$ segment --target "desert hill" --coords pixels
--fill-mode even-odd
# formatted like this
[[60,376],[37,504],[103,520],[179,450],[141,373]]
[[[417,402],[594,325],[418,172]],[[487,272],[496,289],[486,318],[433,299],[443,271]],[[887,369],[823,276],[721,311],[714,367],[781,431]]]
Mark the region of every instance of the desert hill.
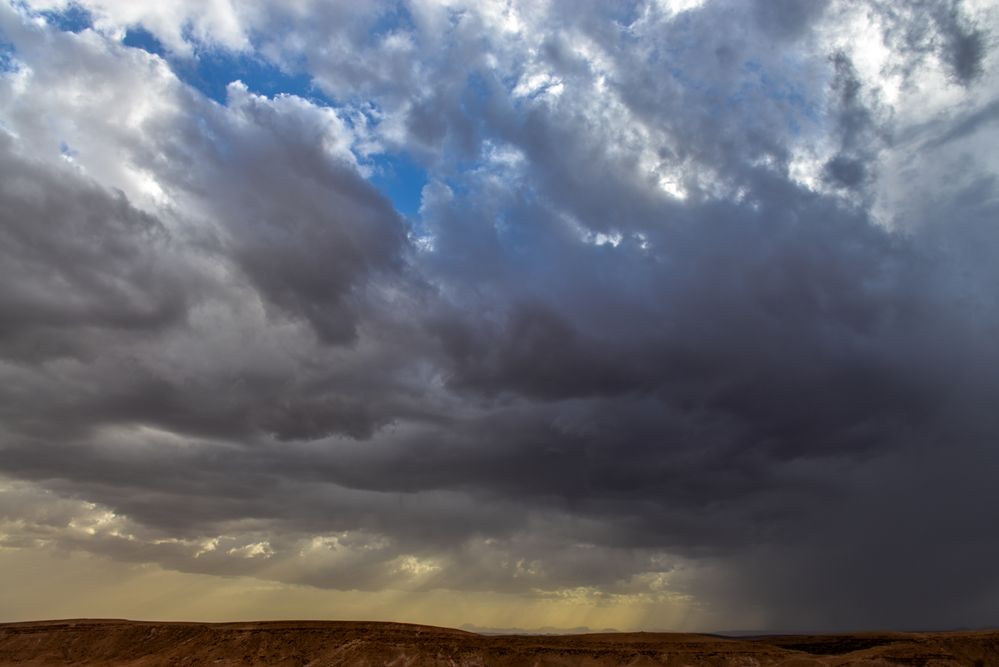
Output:
[[0,624],[0,665],[115,665],[141,667],[157,665],[279,665],[301,667],[350,665],[437,666],[541,666],[744,665],[877,665],[976,666],[999,665],[999,631],[932,633],[875,633],[828,635],[791,635],[730,638],[703,634],[629,633],[488,636],[447,628],[396,623],[295,621],[236,623],[177,623],[84,619]]

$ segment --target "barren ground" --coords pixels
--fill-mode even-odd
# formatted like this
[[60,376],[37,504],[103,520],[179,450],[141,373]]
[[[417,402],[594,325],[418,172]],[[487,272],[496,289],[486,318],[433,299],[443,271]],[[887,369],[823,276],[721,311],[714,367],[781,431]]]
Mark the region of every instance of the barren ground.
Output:
[[873,633],[830,635],[796,635],[731,638],[710,635],[657,633],[628,633],[540,636],[485,636],[453,629],[393,623],[300,621],[208,624],[84,619],[0,624],[0,664],[37,665],[75,664],[148,666],[157,665],[254,665],[321,666],[350,665],[441,666],[488,665],[510,666],[699,665],[950,665],[973,666],[999,665],[999,631],[928,633]]

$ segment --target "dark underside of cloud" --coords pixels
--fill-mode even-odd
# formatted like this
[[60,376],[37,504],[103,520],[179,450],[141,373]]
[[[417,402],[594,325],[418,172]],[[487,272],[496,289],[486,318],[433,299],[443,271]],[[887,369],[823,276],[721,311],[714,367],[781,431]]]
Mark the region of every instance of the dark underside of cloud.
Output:
[[[165,61],[92,30],[74,34],[39,25],[20,4],[0,7],[0,37],[22,65],[1,69],[0,212],[0,471],[10,481],[0,513],[11,546],[56,545],[193,572],[254,575],[331,588],[435,587],[542,595],[579,586],[622,595],[637,592],[645,575],[701,563],[673,585],[706,606],[765,610],[766,623],[779,628],[948,627],[999,623],[999,412],[999,185],[990,151],[998,142],[989,32],[957,2],[709,2],[676,15],[651,2],[618,15],[601,3],[561,3],[524,14],[517,42],[470,7],[437,15],[419,3],[382,11],[316,8],[310,20],[262,2],[253,16],[302,38],[256,45],[266,57],[305,68],[339,110],[291,96],[261,97],[234,83],[220,106],[174,77]],[[959,101],[920,123],[898,129],[900,111],[845,47],[819,37],[857,10],[875,17],[902,92],[930,67]],[[368,144],[413,156],[430,174],[417,221],[405,218],[371,182]],[[93,503],[128,521],[130,535],[73,533],[71,502]],[[54,133],[78,135],[79,155],[46,155]],[[403,562],[445,563],[412,585]],[[342,556],[294,564],[307,543]],[[134,174],[152,175],[159,199],[145,201]],[[802,146],[814,144],[811,180],[799,177]],[[264,573],[264,560],[290,564]]]

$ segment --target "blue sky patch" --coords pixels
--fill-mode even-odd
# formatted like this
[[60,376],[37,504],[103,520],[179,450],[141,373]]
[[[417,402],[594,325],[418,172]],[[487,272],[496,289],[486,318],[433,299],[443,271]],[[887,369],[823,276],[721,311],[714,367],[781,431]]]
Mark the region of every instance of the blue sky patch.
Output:
[[72,159],[76,157],[79,153],[65,142],[66,141],[61,141],[59,145],[59,150],[61,155],[67,158]]
[[310,76],[300,73],[296,74],[288,73],[262,59],[216,50],[199,53],[194,60],[175,60],[170,63],[180,78],[216,101],[225,103],[227,84],[240,79],[251,92],[272,96],[280,94],[292,94],[328,106],[332,104],[312,83]]
[[372,158],[375,169],[370,180],[383,194],[390,198],[397,210],[406,217],[414,219],[418,216],[422,191],[428,180],[426,171],[408,156],[403,154],[388,155],[384,154]]
[[133,26],[128,29],[123,39],[123,44],[130,47],[138,48],[165,58],[167,55],[166,50],[162,44],[151,32],[140,26]]
[[390,34],[401,30],[406,31],[412,31],[415,27],[412,16],[406,7],[402,5],[395,5],[380,14],[371,29],[370,33],[372,37],[378,37]]
[[[208,49],[197,52],[194,58],[174,57],[153,34],[140,26],[129,28],[123,40],[125,45],[155,54],[167,60],[177,77],[220,104],[226,104],[227,86],[236,79],[242,81],[251,92],[271,97],[281,94],[293,94],[323,106],[336,107],[335,103],[318,89],[307,74],[287,72],[263,59],[219,49]],[[418,215],[423,187],[427,181],[426,171],[406,155],[380,155],[372,158],[374,173],[370,181],[384,194],[389,197],[398,211],[407,217],[414,218]]]
[[63,11],[44,11],[39,13],[47,20],[45,21],[63,31],[78,33],[93,26],[93,15],[87,10],[76,3],[68,5]]
[[237,80],[242,81],[251,92],[272,97],[279,94],[292,94],[326,106],[332,106],[332,101],[313,85],[310,75],[303,73],[290,73],[263,59],[219,49],[199,50],[193,58],[174,57],[153,34],[141,27],[133,27],[128,30],[123,41],[125,45],[140,49],[166,58],[177,77],[219,103],[225,104],[228,84]]
[[18,67],[16,59],[16,51],[13,45],[3,40],[2,36],[0,36],[0,72],[10,72],[17,71]]

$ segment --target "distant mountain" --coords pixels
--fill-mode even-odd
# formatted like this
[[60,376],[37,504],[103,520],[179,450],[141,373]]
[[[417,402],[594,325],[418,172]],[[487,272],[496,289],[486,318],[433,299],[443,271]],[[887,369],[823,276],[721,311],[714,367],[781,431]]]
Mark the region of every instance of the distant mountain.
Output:
[[612,628],[596,629],[585,626],[580,626],[569,628],[562,628],[550,626],[544,626],[539,628],[529,629],[514,627],[503,628],[478,626],[470,624],[462,624],[459,629],[484,635],[567,635],[601,633],[616,633],[621,631]]

